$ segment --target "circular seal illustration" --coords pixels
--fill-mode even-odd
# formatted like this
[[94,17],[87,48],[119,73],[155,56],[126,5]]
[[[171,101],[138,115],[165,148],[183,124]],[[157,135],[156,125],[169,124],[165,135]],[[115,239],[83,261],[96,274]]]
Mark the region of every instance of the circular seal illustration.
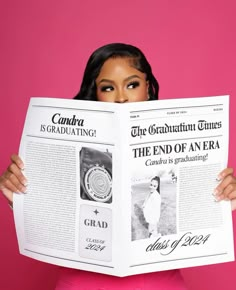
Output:
[[105,168],[98,165],[94,165],[96,166],[91,167],[86,173],[84,177],[84,183],[87,193],[90,197],[91,198],[96,201],[104,202],[108,201],[111,197],[112,193],[112,178],[110,174]]

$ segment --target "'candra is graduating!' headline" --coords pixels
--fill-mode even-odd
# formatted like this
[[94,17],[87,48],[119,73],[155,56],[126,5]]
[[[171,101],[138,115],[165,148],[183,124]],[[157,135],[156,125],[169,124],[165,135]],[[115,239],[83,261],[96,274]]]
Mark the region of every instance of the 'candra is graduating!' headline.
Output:
[[94,129],[88,128],[84,128],[85,123],[83,119],[77,118],[76,114],[71,117],[65,117],[61,114],[59,113],[55,113],[54,115],[53,113],[51,120],[52,124],[47,125],[45,124],[41,124],[40,129],[41,132],[45,132],[55,134],[64,134],[68,135],[81,136],[96,137],[96,130]]

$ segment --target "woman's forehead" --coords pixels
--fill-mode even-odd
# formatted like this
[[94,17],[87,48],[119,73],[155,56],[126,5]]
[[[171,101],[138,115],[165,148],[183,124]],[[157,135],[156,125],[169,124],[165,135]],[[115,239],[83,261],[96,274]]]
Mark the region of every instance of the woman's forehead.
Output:
[[102,67],[98,76],[98,78],[101,77],[109,78],[113,76],[115,77],[119,76],[123,76],[124,77],[132,74],[136,74],[143,77],[146,75],[144,74],[134,67],[132,58],[124,57],[116,57],[114,58],[110,58],[104,62],[103,66]]
[[157,183],[159,182],[155,179],[151,180],[152,183]]

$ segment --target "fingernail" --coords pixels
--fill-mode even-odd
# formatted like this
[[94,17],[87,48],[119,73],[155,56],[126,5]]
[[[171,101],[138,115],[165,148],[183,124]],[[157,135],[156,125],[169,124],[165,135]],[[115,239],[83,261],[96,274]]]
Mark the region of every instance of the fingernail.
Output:
[[214,189],[213,195],[215,196],[219,194],[219,191],[216,189]]
[[222,199],[218,196],[215,196],[214,199],[215,202],[217,202],[221,200]]
[[17,194],[22,195],[26,193],[26,192],[22,190],[23,191],[17,191]]
[[222,176],[223,175],[219,174],[216,179],[218,181],[222,180]]
[[25,187],[21,187],[21,193],[24,193],[22,194],[26,193],[27,188]]

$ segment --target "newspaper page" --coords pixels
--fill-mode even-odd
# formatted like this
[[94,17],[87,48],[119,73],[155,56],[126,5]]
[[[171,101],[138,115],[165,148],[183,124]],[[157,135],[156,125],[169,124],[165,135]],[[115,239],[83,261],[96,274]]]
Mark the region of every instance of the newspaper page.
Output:
[[213,195],[214,189],[218,185],[217,177],[220,171],[227,167],[228,149],[228,96],[206,98],[163,100],[155,107],[151,105],[137,107],[130,112],[130,120],[129,125],[130,129],[129,144],[128,168],[131,187],[131,234],[132,246],[130,250],[131,255],[129,269],[132,274],[139,273],[141,268],[143,272],[153,271],[223,262],[234,259],[230,202],[216,202]]
[[119,145],[122,141],[117,133],[118,116],[113,107],[99,102],[95,102],[44,98],[31,98],[27,114],[19,152],[25,164],[25,174],[28,181],[27,194],[14,196],[14,214],[20,250],[22,254],[47,262],[69,267],[112,274],[117,267],[120,256],[114,244],[119,242],[122,236],[119,229],[119,202],[118,197],[120,164],[119,159],[121,154]]
[[39,98],[31,98],[20,147],[20,155],[25,163],[25,174],[29,182],[26,195],[14,195],[14,214],[20,253],[39,260],[63,266],[121,276],[230,261],[234,259],[232,224],[230,202],[215,202],[213,192],[218,182],[216,178],[219,172],[227,166],[228,144],[228,96],[202,98],[165,100],[139,103],[119,104],[59,99]]

